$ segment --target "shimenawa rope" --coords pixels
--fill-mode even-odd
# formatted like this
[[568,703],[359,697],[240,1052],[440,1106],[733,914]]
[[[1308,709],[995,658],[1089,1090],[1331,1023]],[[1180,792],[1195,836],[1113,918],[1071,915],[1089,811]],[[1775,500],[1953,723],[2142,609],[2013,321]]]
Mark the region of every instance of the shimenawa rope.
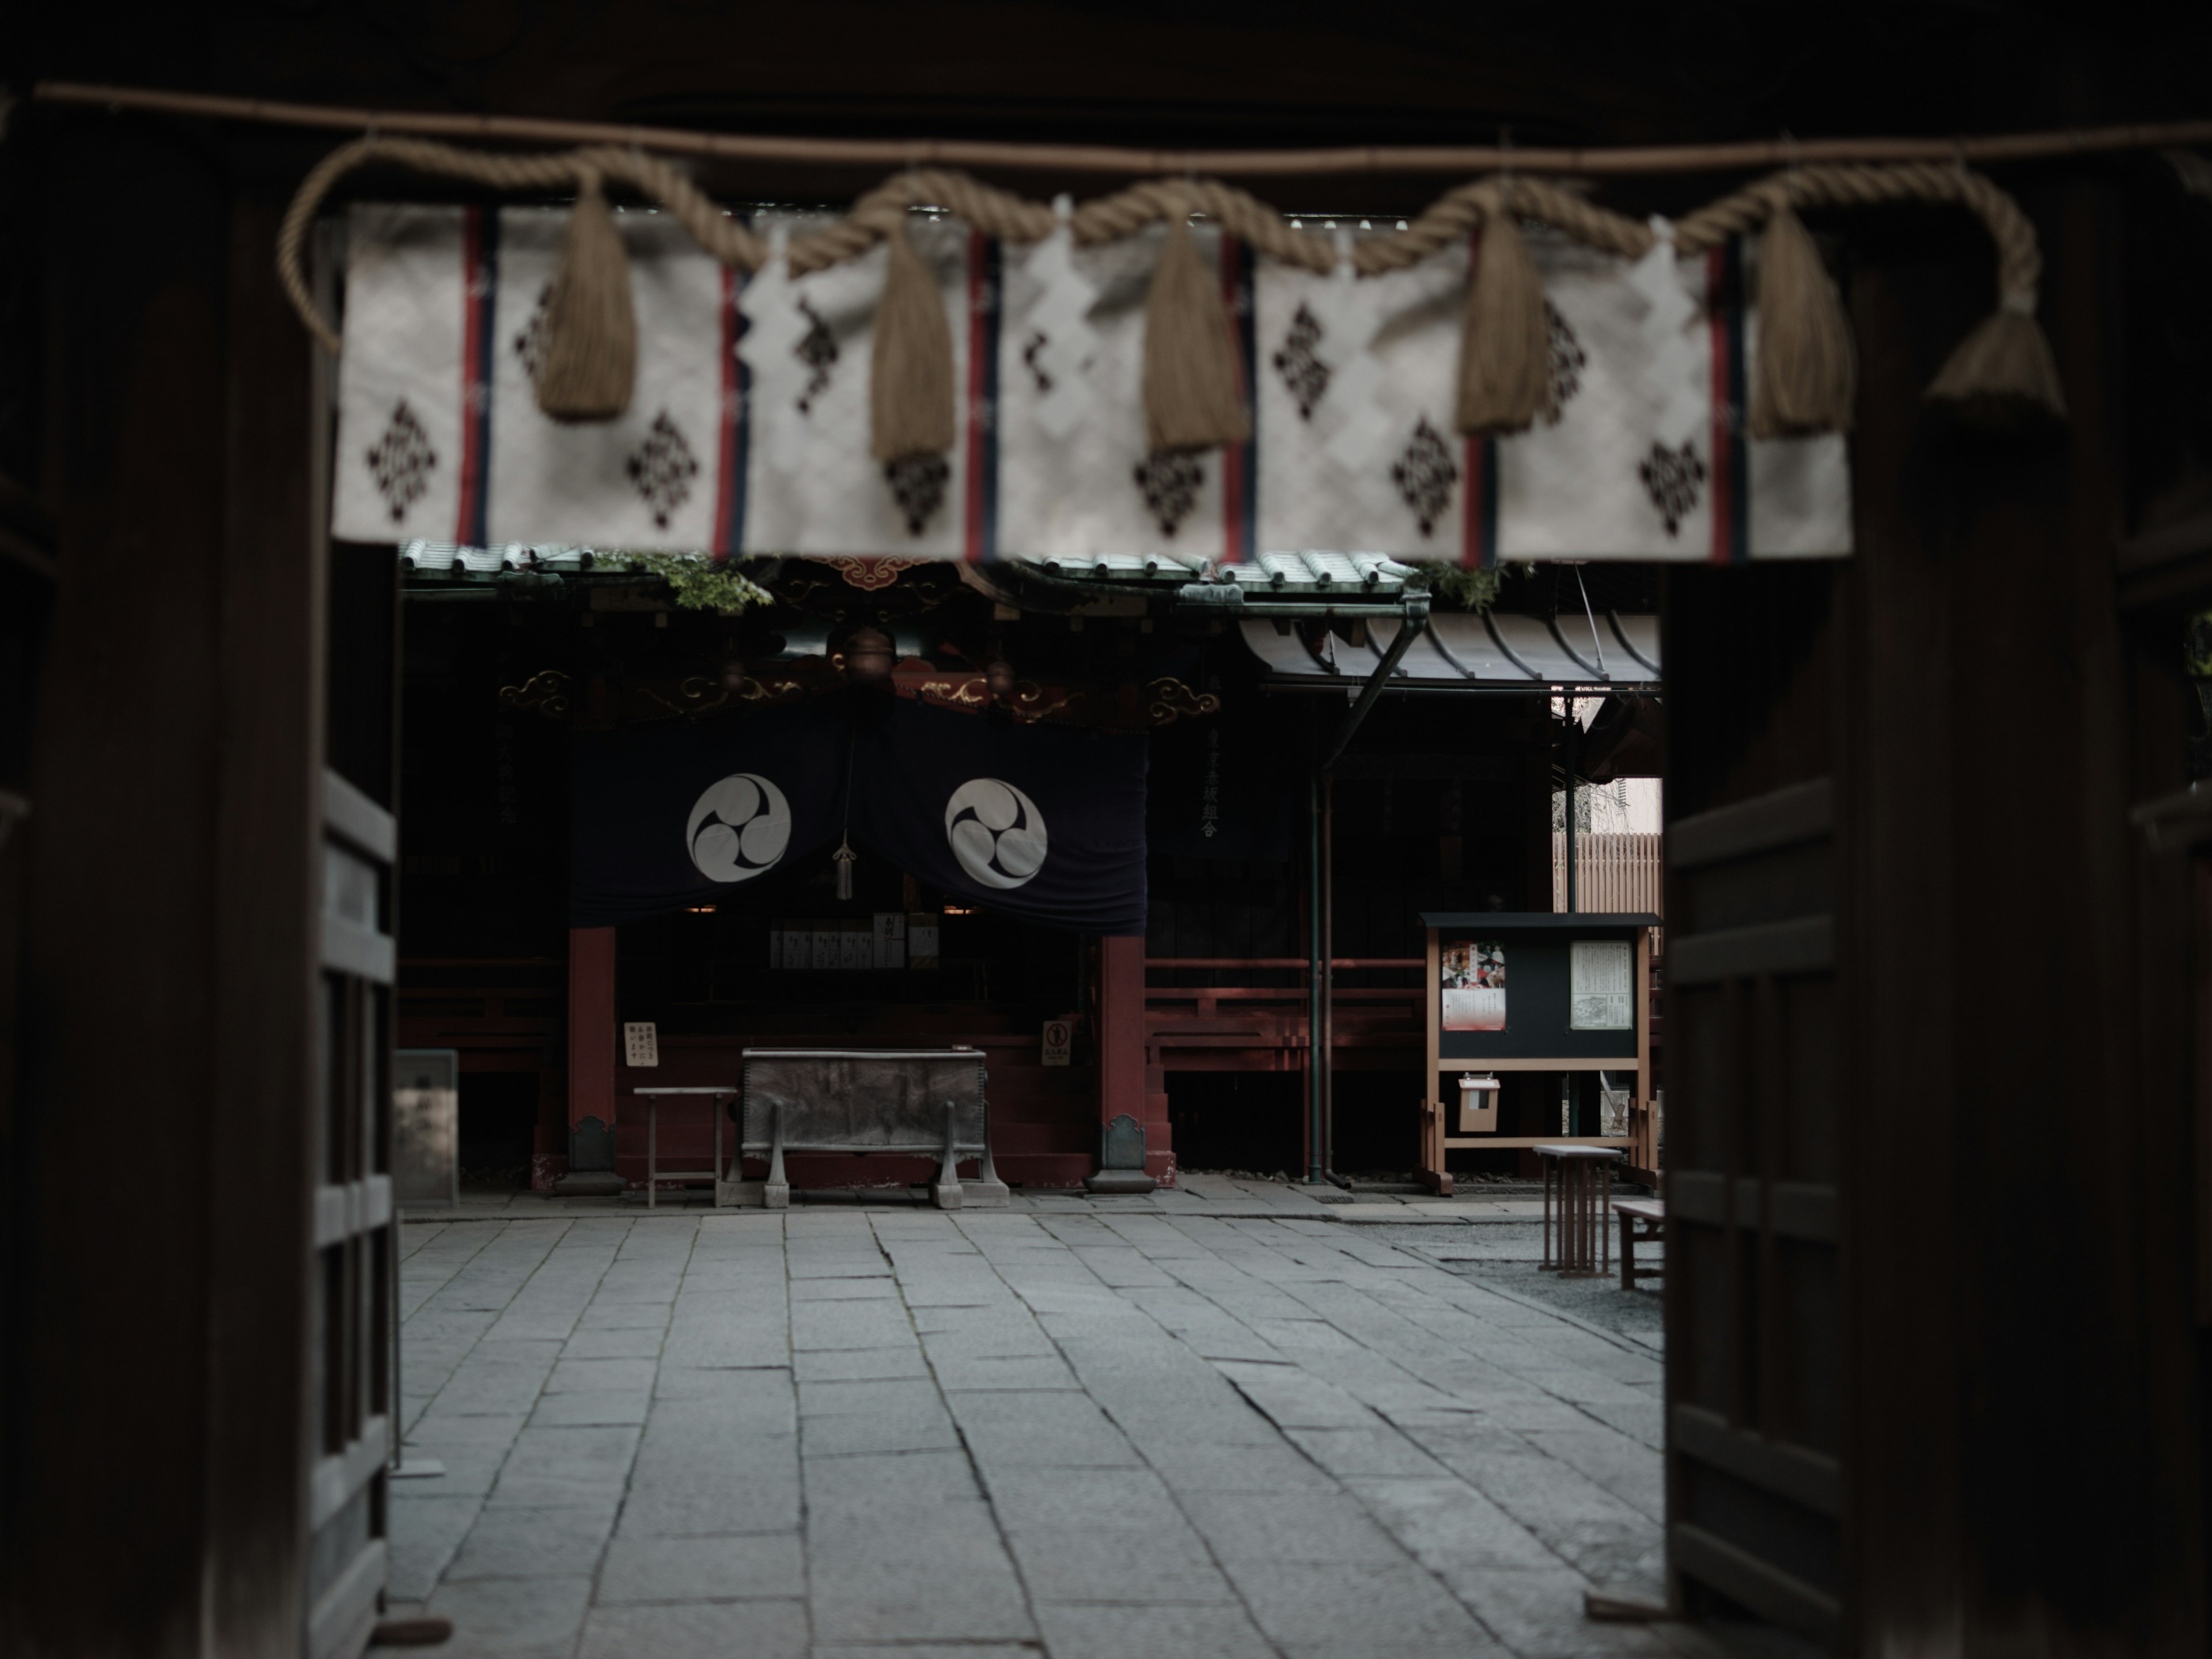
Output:
[[[1953,354],[1925,394],[1986,415],[2065,409],[2054,362],[2034,316],[2041,262],[2033,228],[2010,197],[1965,166],[1917,163],[1792,167],[1754,182],[1674,222],[1677,250],[1694,254],[1765,226],[1759,368],[1751,418],[1756,435],[1847,428],[1853,391],[1849,334],[1835,291],[1795,215],[1797,208],[1918,201],[1959,205],[1981,220],[1996,247],[1999,306]],[[556,419],[605,419],[628,407],[635,348],[625,259],[601,194],[605,182],[623,184],[671,213],[709,256],[736,269],[756,270],[769,256],[767,241],[714,204],[673,163],[641,149],[601,145],[537,155],[481,153],[425,140],[371,134],[334,150],[301,183],[280,230],[276,257],[283,285],[308,329],[335,354],[342,341],[313,306],[301,266],[305,236],[325,198],[347,173],[382,163],[509,192],[575,192],[577,201],[553,306],[538,396]],[[1517,222],[1542,223],[1595,250],[1635,260],[1654,246],[1652,228],[1546,180],[1516,174],[1479,179],[1449,190],[1402,229],[1360,237],[1350,252],[1354,271],[1367,277],[1408,267],[1482,231],[1467,301],[1456,425],[1471,436],[1522,430],[1542,413],[1547,389],[1542,288]],[[1250,423],[1226,308],[1186,234],[1189,216],[1202,215],[1268,258],[1322,274],[1340,258],[1333,237],[1294,225],[1250,193],[1214,179],[1152,179],[1083,204],[1068,221],[1077,244],[1117,241],[1164,221],[1170,228],[1148,301],[1145,386],[1148,429],[1155,449],[1200,448],[1245,440]],[[951,448],[957,418],[950,334],[934,285],[902,229],[910,209],[942,208],[994,240],[1031,244],[1051,234],[1054,210],[951,170],[919,167],[896,174],[857,200],[845,217],[788,245],[794,276],[861,257],[888,239],[893,245],[874,332],[872,450],[881,460]]]

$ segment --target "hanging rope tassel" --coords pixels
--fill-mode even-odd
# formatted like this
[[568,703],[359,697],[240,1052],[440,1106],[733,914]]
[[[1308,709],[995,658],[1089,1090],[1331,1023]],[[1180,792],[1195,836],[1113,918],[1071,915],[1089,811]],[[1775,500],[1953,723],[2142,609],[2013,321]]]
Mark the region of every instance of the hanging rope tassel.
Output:
[[1852,341],[1839,295],[1802,222],[1785,201],[1767,222],[1758,254],[1758,350],[1748,428],[1754,439],[1849,431],[1852,427],[1856,372]]
[[1456,424],[1460,433],[1473,437],[1524,431],[1546,412],[1550,401],[1549,331],[1540,276],[1512,214],[1502,201],[1485,213],[1463,315]]
[[1158,453],[1203,449],[1249,441],[1252,428],[1237,337],[1214,273],[1208,270],[1188,233],[1187,211],[1179,203],[1167,216],[1167,232],[1147,298],[1144,366],[1144,392],[1150,450]]
[[948,452],[954,447],[957,419],[956,392],[951,337],[939,286],[907,236],[902,211],[899,222],[885,237],[888,256],[884,282],[874,319],[871,379],[872,454],[879,463]]
[[568,219],[561,267],[547,304],[545,345],[534,382],[538,405],[550,418],[566,422],[609,421],[626,413],[634,392],[637,347],[629,262],[596,173],[586,171],[580,177],[576,203]]
[[836,896],[841,902],[851,899],[854,890],[854,871],[857,855],[849,842],[850,810],[854,764],[857,750],[858,716],[856,713],[848,731],[848,745],[845,772],[844,800],[840,845],[833,854],[836,873]]
[[2063,418],[2067,409],[2055,357],[2035,316],[2037,296],[2032,289],[2013,289],[2003,292],[1999,307],[1958,346],[1923,395],[1931,400],[1954,404],[1966,416],[1985,425],[2012,426],[2036,415]]

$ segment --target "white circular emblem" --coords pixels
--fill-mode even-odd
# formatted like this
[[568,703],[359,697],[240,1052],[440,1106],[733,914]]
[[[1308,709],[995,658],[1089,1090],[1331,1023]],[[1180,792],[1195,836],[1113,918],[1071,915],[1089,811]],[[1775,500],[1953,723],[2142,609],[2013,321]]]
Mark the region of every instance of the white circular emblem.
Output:
[[1048,846],[1047,828],[1038,808],[1024,793],[1008,782],[980,777],[963,784],[950,797],[945,822],[949,842],[963,871],[981,885],[1002,890],[1018,888],[1034,878],[1046,859]]
[[786,799],[775,785],[758,775],[738,774],[726,777],[704,791],[690,812],[686,833],[687,849],[695,866],[710,879],[726,883],[743,881],[775,867],[787,848],[792,823]]

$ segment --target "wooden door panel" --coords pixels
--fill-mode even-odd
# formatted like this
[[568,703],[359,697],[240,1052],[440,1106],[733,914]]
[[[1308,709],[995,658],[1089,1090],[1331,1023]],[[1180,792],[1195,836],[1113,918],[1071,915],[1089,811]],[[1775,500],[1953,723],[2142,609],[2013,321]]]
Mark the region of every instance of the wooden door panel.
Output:
[[1686,1601],[1729,1601],[1832,1645],[1840,1638],[1843,1598],[1837,1203],[1839,1149],[1830,785],[1817,779],[1677,822],[1670,832],[1669,1027],[1674,1091],[1666,1192],[1669,1222],[1668,1467],[1669,1566]]
[[386,1579],[387,1475],[397,1420],[392,1342],[396,1248],[391,1175],[390,1071],[395,950],[392,932],[392,866],[398,837],[394,818],[343,777],[326,770],[324,780],[325,838],[323,860],[320,1180],[315,1196],[313,1350],[316,1460],[310,1473],[307,1651],[312,1659],[352,1659],[366,1644]]

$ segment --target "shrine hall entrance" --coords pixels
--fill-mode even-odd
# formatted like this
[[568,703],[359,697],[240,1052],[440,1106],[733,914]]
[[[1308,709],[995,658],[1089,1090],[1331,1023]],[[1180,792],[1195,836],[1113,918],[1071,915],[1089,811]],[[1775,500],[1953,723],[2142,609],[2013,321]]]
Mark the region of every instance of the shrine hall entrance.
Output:
[[[736,1081],[745,1047],[861,1048],[974,1047],[985,1054],[992,1142],[1001,1178],[1026,1186],[1075,1187],[1097,1167],[1097,1139],[1095,998],[1097,943],[950,896],[866,853],[853,860],[851,896],[839,899],[834,854],[824,848],[710,902],[617,929],[614,997],[619,1024],[653,1024],[660,1062],[656,1068],[617,1065],[616,1170],[629,1182],[644,1178],[646,1124],[635,1088]],[[788,1161],[793,1188],[910,1186],[929,1180],[935,1165],[922,1157],[794,1153]],[[669,1167],[707,1168],[712,1143],[702,1106],[662,1106],[659,1161]],[[1065,1026],[1071,1041],[1048,1052],[1046,1027]]]

